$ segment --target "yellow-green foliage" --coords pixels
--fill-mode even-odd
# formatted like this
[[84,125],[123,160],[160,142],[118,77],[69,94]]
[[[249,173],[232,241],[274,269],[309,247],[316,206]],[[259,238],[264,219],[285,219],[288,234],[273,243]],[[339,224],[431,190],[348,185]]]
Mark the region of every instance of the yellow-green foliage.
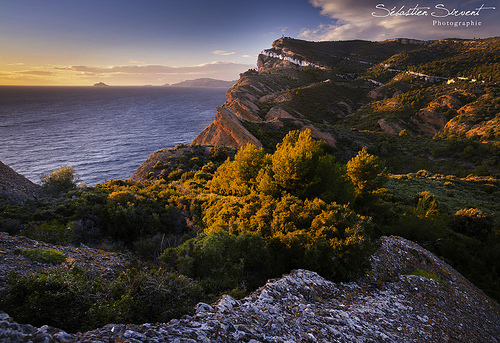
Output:
[[479,209],[475,208],[470,208],[468,209],[463,209],[456,212],[451,218],[450,225],[450,229],[456,232],[463,234],[467,236],[475,237],[480,240],[484,241],[491,232],[494,226],[494,222],[493,217],[486,214]]
[[436,274],[423,270],[417,269],[412,272],[411,273],[410,275],[420,276],[424,277],[428,279],[431,279],[443,284],[446,283],[443,279],[439,278]]
[[219,194],[234,195],[245,195],[250,193],[250,191],[255,189],[259,172],[268,162],[268,158],[262,149],[258,149],[249,143],[247,146],[239,150],[232,161],[228,159],[226,162],[219,167],[215,176],[210,183],[210,190]]
[[333,156],[325,154],[322,148],[322,143],[313,139],[310,130],[289,132],[282,142],[277,145],[275,153],[265,155],[263,151],[249,145],[239,151],[232,161],[228,159],[217,171],[210,184],[210,190],[223,195],[248,195],[252,190],[277,197],[284,193],[291,194],[303,199],[308,198],[320,197],[326,201],[335,201],[341,203],[347,203],[353,200],[353,190],[351,181],[346,175],[345,170],[340,164],[336,163]]
[[250,145],[240,149],[233,160],[229,159],[219,167],[210,184],[211,193],[199,197],[204,235],[192,239],[175,248],[166,249],[161,258],[164,263],[182,273],[199,280],[211,292],[236,291],[261,285],[266,279],[278,276],[293,269],[302,268],[313,270],[330,279],[347,280],[360,275],[368,265],[368,258],[371,252],[370,245],[366,232],[367,220],[353,211],[345,204],[353,200],[354,192],[353,185],[344,168],[322,150],[322,143],[312,139],[310,131],[291,131],[276,148],[274,154],[266,154]]
[[365,146],[358,154],[357,156],[350,160],[347,164],[347,172],[349,176],[354,184],[357,196],[360,197],[368,197],[376,192],[379,188],[383,187],[388,180],[387,171],[384,167],[383,162],[376,156],[369,154]]

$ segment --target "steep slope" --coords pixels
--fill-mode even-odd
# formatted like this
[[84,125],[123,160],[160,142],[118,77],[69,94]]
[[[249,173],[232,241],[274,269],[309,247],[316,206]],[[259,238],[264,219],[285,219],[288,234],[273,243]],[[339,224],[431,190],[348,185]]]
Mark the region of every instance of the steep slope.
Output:
[[304,270],[296,270],[280,279],[269,280],[267,284],[242,300],[236,300],[226,295],[213,305],[198,303],[194,315],[172,320],[166,323],[135,325],[124,325],[110,324],[100,329],[71,335],[57,329],[45,326],[40,328],[15,323],[6,313],[0,313],[0,340],[18,340],[94,342],[103,341],[156,342],[160,341],[205,342],[376,342],[496,342],[500,334],[500,307],[448,265],[416,244],[398,237],[382,237],[377,251],[372,258],[372,270],[362,281],[338,284],[325,280],[316,273]]
[[35,184],[23,176],[17,173],[10,167],[0,162],[0,205],[4,202],[10,202],[19,203],[28,200],[35,200],[41,191],[41,186]]

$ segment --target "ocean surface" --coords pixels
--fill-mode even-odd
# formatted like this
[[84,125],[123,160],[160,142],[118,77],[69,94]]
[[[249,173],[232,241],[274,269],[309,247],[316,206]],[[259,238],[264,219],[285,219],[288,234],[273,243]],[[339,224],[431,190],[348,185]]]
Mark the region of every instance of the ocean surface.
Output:
[[224,104],[226,89],[220,88],[138,87],[24,87],[0,86],[0,160],[35,183],[40,183],[41,174],[48,173],[65,165],[74,167],[83,184],[90,186],[112,179],[128,179],[147,158],[150,154],[158,150],[175,146],[181,143],[188,144],[212,121],[216,113],[215,107]]

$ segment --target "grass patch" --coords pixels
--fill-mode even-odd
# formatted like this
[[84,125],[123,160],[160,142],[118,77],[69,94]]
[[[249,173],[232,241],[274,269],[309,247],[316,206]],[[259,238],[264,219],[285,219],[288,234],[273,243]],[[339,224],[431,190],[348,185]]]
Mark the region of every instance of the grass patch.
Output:
[[427,271],[416,269],[409,274],[411,275],[420,276],[425,277],[425,278],[434,280],[442,284],[444,284],[447,282],[440,278],[435,274]]
[[65,262],[66,258],[64,254],[60,252],[55,250],[45,249],[24,249],[20,251],[21,255],[25,256],[30,259],[42,263],[46,263],[59,264]]

